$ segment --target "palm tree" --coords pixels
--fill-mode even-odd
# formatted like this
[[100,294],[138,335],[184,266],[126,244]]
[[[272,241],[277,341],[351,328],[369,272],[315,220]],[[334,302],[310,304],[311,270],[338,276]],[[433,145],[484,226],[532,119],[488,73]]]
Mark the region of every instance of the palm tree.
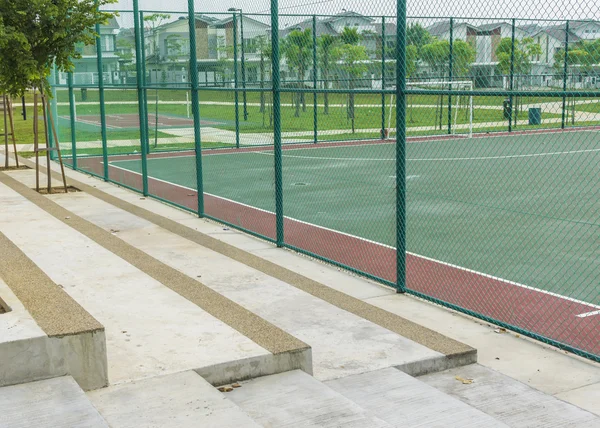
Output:
[[[301,30],[297,29],[290,32],[288,36],[283,40],[282,47],[283,56],[286,58],[287,64],[290,69],[296,69],[298,74],[297,87],[304,86],[303,81],[312,60],[312,38],[310,29]],[[300,117],[300,104],[303,103],[303,111],[305,111],[305,101],[304,93],[300,93],[295,96],[294,104],[296,109],[294,117]]]
[[[339,44],[339,40],[335,37],[329,34],[322,34],[318,40],[318,53],[321,72],[321,76],[325,89],[328,89],[329,81],[329,76],[332,66],[339,58],[339,52],[338,48]],[[324,94],[324,113],[326,116],[329,112],[329,95],[326,91]]]

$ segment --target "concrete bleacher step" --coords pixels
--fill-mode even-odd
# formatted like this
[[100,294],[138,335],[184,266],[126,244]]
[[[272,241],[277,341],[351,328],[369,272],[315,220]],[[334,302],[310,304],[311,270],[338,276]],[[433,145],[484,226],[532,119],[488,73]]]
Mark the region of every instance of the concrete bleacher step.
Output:
[[112,386],[87,393],[89,398],[112,428],[141,427],[180,428],[193,427],[261,427],[224,395],[192,370],[180,373],[156,377]]
[[[578,427],[595,428],[600,427],[600,418],[591,413],[557,398],[534,389],[525,384],[479,364],[471,365],[419,377],[419,380],[489,415],[511,427],[517,428],[534,427],[539,428]],[[464,383],[457,381],[457,377],[464,379],[472,380],[472,383]]]
[[353,401],[372,414],[394,427],[459,427],[463,428],[494,427],[507,427],[503,423],[463,402],[440,391],[394,368],[389,368],[333,380],[324,384]]
[[311,376],[298,370],[259,378],[241,383],[242,387],[235,389],[225,396],[239,406],[261,425],[267,427],[314,427],[387,428],[393,426],[372,415],[357,404],[341,395]]
[[65,376],[56,378],[0,388],[0,426],[4,427],[19,428],[29,427],[34,428],[72,428],[79,427],[96,428],[109,426],[90,402],[84,393],[71,376]]

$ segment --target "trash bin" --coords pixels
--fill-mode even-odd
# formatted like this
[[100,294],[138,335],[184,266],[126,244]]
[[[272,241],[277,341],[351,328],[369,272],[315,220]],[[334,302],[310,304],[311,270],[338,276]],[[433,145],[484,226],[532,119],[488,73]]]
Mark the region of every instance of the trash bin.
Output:
[[81,99],[82,101],[86,101],[87,99],[87,88],[81,88]]
[[529,108],[529,112],[528,116],[529,120],[529,125],[540,125],[542,120],[541,112],[541,108]]
[[508,120],[511,118],[512,108],[511,104],[510,99],[507,99],[503,101],[503,107],[504,119]]

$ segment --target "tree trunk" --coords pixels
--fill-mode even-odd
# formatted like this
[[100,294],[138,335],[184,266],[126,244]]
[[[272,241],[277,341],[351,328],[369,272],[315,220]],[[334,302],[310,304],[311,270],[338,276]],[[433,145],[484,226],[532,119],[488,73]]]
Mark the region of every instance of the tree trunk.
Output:
[[[349,98],[348,113],[351,120],[352,129],[352,133],[355,133],[355,115],[354,102],[354,98],[355,94],[352,92],[349,93]],[[349,88],[351,91],[354,89],[353,80],[351,77],[349,84]]]
[[439,100],[439,127],[440,131],[442,129],[443,113],[444,98],[443,95],[440,95]]
[[295,101],[295,117],[300,117],[300,95],[301,94],[297,93],[295,95],[296,100]]
[[[264,80],[265,70],[264,57],[261,51],[260,64],[260,88],[263,89],[264,87]],[[264,118],[265,106],[265,95],[263,91],[261,91],[260,94],[260,107],[259,111],[262,113]]]

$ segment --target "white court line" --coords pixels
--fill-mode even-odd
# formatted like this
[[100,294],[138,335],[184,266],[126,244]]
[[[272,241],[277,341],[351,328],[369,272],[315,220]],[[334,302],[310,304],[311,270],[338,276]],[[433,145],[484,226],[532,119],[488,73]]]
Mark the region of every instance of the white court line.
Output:
[[[406,254],[443,265],[474,274],[494,280],[512,285],[529,290],[534,291],[571,302],[579,304],[600,310],[600,306],[580,300],[519,283],[463,267],[411,252],[406,251]],[[373,244],[394,250],[397,249],[395,247],[357,236],[293,218],[285,215],[284,218],[303,224],[350,237]],[[203,192],[207,195],[242,206],[273,215],[275,215],[274,212],[255,207],[223,197],[209,193]],[[188,190],[197,192],[197,189],[192,188],[149,176],[153,180]],[[142,176],[143,174],[117,166],[109,162],[109,166]]]
[[589,312],[576,315],[577,317],[582,318],[583,318],[596,315],[600,315],[600,310],[596,310],[596,311]]
[[[76,123],[77,125],[77,122],[84,124],[94,125],[100,127],[101,125],[101,123],[100,122],[96,122],[83,119],[77,118]],[[120,129],[123,127],[111,125],[106,124],[106,128],[111,129]]]
[[[476,157],[436,158],[407,158],[406,161],[454,161],[477,160],[493,160],[504,159],[525,158],[549,156],[562,155],[581,153],[600,152],[600,148],[596,149],[591,149],[567,151],[555,152],[546,152],[529,154]],[[396,158],[380,158],[330,157],[311,156],[291,155],[282,154],[282,157],[287,158],[309,159],[320,160],[351,161],[357,161],[361,162],[366,161],[373,161],[382,162],[384,161],[395,162]],[[274,156],[274,154],[270,152],[262,152],[258,151],[253,153],[264,155]]]

